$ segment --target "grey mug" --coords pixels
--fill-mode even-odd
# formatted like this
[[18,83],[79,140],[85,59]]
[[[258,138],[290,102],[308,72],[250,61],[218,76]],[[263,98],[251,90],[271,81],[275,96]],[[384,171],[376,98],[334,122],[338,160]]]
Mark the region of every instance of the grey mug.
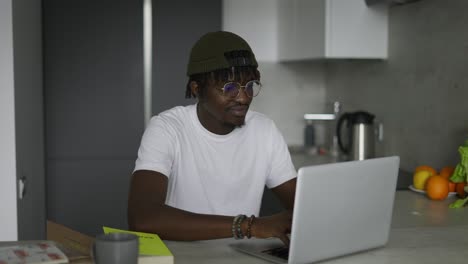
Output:
[[127,233],[111,233],[109,234],[101,234],[96,236],[95,241],[93,245],[93,249],[92,253],[95,264],[138,264],[138,246],[139,248],[138,238],[136,235]]

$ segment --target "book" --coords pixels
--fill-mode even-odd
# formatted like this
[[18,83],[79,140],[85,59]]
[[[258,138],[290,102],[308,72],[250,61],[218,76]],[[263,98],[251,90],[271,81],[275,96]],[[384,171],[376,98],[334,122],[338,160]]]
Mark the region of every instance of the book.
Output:
[[174,256],[157,234],[130,231],[107,227],[103,227],[104,232],[105,234],[112,233],[128,233],[135,234],[139,239],[139,252],[140,256],[138,260],[138,264],[174,264]]
[[[93,262],[90,255],[94,241],[93,237],[84,234],[60,224],[51,221],[47,221],[47,239],[55,242],[57,247],[63,251],[68,258],[70,264],[92,264]],[[174,257],[170,251],[158,235],[149,233],[135,232],[107,227],[103,227],[104,233],[117,232],[126,232],[136,234],[139,238],[139,252],[140,254],[138,264],[174,264]]]
[[60,250],[54,242],[50,241],[18,241],[14,242],[2,242],[0,245],[0,264],[54,264],[69,263],[67,256]]

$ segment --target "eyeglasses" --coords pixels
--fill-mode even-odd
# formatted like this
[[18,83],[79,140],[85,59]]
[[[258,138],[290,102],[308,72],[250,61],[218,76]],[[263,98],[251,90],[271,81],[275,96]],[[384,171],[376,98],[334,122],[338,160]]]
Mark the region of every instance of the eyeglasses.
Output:
[[236,82],[231,82],[225,83],[223,87],[221,88],[220,88],[223,92],[224,95],[230,98],[236,98],[239,94],[241,89],[243,88],[245,93],[250,97],[254,97],[258,95],[260,91],[262,86],[259,80],[253,80],[248,82],[243,87],[240,83]]

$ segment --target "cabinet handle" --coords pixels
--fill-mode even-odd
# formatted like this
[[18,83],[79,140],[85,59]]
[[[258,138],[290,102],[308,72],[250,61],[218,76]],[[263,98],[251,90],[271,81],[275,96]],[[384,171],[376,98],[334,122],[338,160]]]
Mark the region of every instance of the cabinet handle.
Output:
[[18,179],[18,197],[19,199],[23,199],[26,194],[26,192],[27,178],[24,176]]

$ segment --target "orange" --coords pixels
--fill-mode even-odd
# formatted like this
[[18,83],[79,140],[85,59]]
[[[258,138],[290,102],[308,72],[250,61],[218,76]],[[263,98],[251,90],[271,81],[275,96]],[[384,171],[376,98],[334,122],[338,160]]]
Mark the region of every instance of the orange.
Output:
[[427,181],[426,186],[426,192],[428,197],[433,200],[443,200],[447,198],[449,191],[449,180],[439,175],[435,175],[430,177]]
[[424,170],[428,171],[432,174],[430,175],[436,175],[437,173],[437,172],[433,167],[426,165],[421,165],[416,167],[414,173]]
[[449,192],[455,192],[456,190],[456,183],[453,182],[449,180]]
[[464,188],[466,184],[465,182],[459,182],[461,183],[456,183],[456,187],[455,187],[457,194],[460,198],[465,198],[466,196],[466,194]]
[[440,171],[439,175],[440,175],[445,178],[449,179],[452,175],[455,169],[455,167],[451,166],[447,166],[443,167]]

